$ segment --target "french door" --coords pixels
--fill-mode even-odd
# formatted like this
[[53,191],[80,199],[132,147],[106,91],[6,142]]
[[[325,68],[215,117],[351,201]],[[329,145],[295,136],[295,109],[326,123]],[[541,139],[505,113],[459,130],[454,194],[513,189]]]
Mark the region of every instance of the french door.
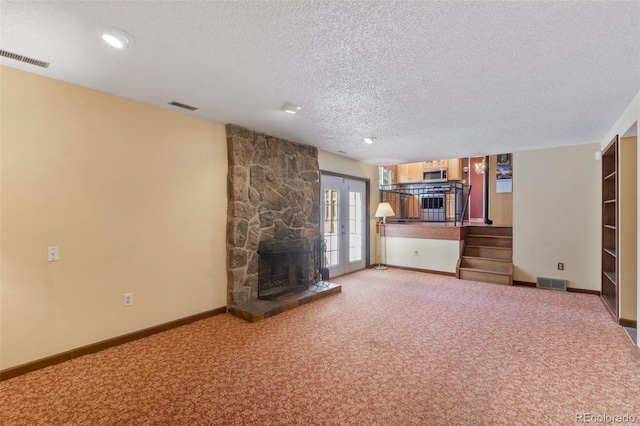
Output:
[[334,277],[358,270],[366,268],[366,228],[367,224],[366,211],[366,182],[333,176],[323,175],[321,179],[321,232],[326,245],[325,260],[324,265],[330,270],[330,277]]

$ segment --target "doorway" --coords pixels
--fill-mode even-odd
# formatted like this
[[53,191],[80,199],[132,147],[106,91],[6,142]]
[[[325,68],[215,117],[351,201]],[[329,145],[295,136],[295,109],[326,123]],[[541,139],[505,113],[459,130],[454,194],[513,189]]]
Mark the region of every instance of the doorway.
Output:
[[329,269],[330,276],[334,277],[362,269],[366,267],[367,206],[366,185],[365,181],[330,175],[321,175],[321,233],[326,245],[325,260],[325,267]]
[[476,166],[484,161],[485,157],[471,157],[469,163],[469,182],[472,186],[470,197],[470,219],[481,220],[484,216],[484,174],[479,174],[475,172]]

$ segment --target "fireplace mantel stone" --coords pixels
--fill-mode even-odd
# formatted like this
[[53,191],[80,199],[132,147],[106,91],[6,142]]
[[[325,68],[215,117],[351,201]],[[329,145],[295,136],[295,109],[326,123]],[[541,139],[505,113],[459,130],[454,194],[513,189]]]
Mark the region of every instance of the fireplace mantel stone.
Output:
[[227,306],[233,306],[257,300],[259,259],[258,248],[261,241],[306,238],[310,243],[319,236],[319,206],[320,186],[317,148],[280,139],[263,134],[232,124],[226,124],[228,161],[227,264],[228,277],[227,282]]

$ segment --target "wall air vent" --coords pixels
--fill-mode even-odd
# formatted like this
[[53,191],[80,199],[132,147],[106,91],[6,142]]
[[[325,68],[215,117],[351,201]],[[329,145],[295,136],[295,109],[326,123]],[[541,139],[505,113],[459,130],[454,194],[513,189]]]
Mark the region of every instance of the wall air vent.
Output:
[[21,55],[10,52],[4,50],[0,50],[0,56],[19,61],[44,68],[48,68],[50,63]]
[[537,277],[536,282],[536,287],[539,288],[555,290],[562,291],[567,291],[567,280],[556,279],[552,278]]
[[199,108],[175,101],[171,101],[167,104],[174,106],[192,111],[198,110]]

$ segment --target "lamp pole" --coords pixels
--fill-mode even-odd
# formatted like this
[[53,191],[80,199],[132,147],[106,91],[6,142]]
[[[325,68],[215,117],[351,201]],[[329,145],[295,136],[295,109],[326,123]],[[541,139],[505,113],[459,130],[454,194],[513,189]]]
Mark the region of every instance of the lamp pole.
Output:
[[[382,218],[380,222],[378,232],[379,230],[378,264],[375,268],[379,270],[384,270],[388,268],[381,264],[382,238],[382,234],[386,221],[386,216],[396,216],[391,206],[388,202],[381,202],[378,206],[375,215],[376,218]],[[386,255],[386,234],[385,236],[385,257]]]
[[[375,269],[380,270],[384,270],[389,269],[385,266],[381,265],[382,243],[382,235],[384,227],[386,223],[386,216],[383,216],[381,222],[380,220],[379,229],[379,239],[378,262],[378,266],[375,267]],[[386,253],[386,235],[385,237],[385,255]]]

